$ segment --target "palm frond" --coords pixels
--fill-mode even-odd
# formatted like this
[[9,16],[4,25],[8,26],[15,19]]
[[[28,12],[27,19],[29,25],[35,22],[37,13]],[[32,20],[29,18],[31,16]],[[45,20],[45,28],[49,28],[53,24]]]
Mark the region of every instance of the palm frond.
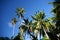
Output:
[[30,24],[29,23],[28,19],[23,19],[25,24],[28,25],[26,24]]
[[27,27],[24,25],[20,25],[19,29],[22,28],[24,33],[25,31],[26,33]]
[[35,20],[37,20],[34,16],[30,16]]

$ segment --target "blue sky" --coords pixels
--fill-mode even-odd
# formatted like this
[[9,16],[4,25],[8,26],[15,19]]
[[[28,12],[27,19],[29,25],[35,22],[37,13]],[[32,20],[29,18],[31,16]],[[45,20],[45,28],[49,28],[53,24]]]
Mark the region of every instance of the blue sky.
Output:
[[[39,10],[42,11],[44,8],[44,11],[47,17],[51,17],[52,16],[50,12],[52,10],[50,9],[54,7],[53,6],[47,3],[54,1],[52,0],[0,0],[0,37],[7,37],[11,38],[12,34],[12,27],[9,26],[9,23],[11,20],[16,14],[15,10],[16,12],[16,8],[24,7],[22,8],[24,8],[26,12],[25,11],[26,14],[24,16],[30,19],[28,20],[31,20],[31,17],[30,16],[35,14],[35,12]],[[18,31],[18,26],[16,24],[15,29],[15,35],[17,35]]]

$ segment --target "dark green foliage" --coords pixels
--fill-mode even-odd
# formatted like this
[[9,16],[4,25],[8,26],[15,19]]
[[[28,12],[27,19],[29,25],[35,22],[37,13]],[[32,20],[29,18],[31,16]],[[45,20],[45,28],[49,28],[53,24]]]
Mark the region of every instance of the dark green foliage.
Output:
[[47,32],[48,35],[51,40],[58,40],[58,37],[56,36],[57,35],[50,32]]
[[24,24],[28,25],[29,24],[29,20],[27,19],[22,19],[24,20]]
[[6,37],[0,37],[0,40],[12,40],[10,38]]
[[[56,0],[53,2],[52,3],[54,7],[52,11],[52,13],[53,11],[56,16],[55,15],[55,20],[56,26],[55,24],[56,28],[54,29],[53,30],[53,31],[49,33],[48,34],[51,40],[58,40],[59,39],[60,40],[58,36],[57,38],[57,34],[60,34],[60,0]],[[50,37],[50,35],[51,35],[51,36]],[[53,38],[52,39],[52,37],[53,37]]]
[[12,40],[23,40],[20,38],[21,36],[19,32],[17,36],[14,36],[16,37]]
[[24,25],[22,25],[18,28],[20,29],[21,27],[24,31],[24,33],[27,29],[28,28]]

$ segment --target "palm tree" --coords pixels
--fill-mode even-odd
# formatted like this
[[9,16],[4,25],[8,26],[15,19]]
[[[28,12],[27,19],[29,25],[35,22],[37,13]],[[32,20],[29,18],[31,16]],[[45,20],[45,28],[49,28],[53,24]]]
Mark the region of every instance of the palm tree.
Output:
[[17,8],[17,13],[18,19],[19,17],[24,18],[23,13],[25,12],[24,9],[25,8]]
[[33,39],[37,40],[36,39],[34,35],[30,33],[33,31],[32,25],[32,21],[28,22],[30,21],[28,19],[24,19],[24,23],[27,29],[27,33],[31,35],[29,36],[31,36],[34,38],[31,40],[35,40]]
[[[55,18],[56,22],[55,20],[56,24],[56,27],[54,31],[55,35],[57,36],[57,34],[60,34],[60,30],[59,32],[60,26],[60,0],[56,0],[53,2],[52,3],[54,7],[52,10],[53,13],[54,11],[54,15],[57,15],[55,16],[56,20]],[[56,36],[56,40],[58,40],[58,36],[57,38]],[[56,33],[56,31],[57,31],[57,32]],[[59,40],[60,40],[60,39],[59,38]]]
[[20,39],[23,40],[24,40],[24,33],[27,31],[27,27],[24,25],[20,25],[19,30],[20,28]]
[[11,22],[14,27],[13,28],[13,32],[12,35],[13,33],[12,39],[14,39],[14,33],[15,25],[17,21],[16,18],[13,18]]
[[[23,13],[25,12],[24,9],[25,8],[17,8],[17,14],[18,18],[23,18],[24,19]],[[21,35],[19,36],[22,36],[23,39],[21,40],[25,40],[24,39],[22,35],[23,35],[23,29],[21,27],[19,28],[21,32],[20,33]],[[21,19],[20,21],[19,19],[20,23],[19,25],[21,26]]]
[[[52,37],[51,33],[55,33],[53,31],[55,28],[55,24],[54,24],[52,19],[50,18],[49,18],[45,20],[44,23],[44,27],[46,31],[45,32],[46,36],[49,40],[53,40],[51,39]],[[49,33],[50,33],[50,34],[49,35]]]
[[[32,21],[29,21],[28,19],[23,19],[24,21],[23,23],[25,24],[20,26],[20,31],[22,31],[21,33],[24,34],[25,32],[27,32],[27,34],[28,34],[33,38],[32,40],[37,40],[37,38],[34,36],[34,34],[31,34],[31,32],[33,32],[33,27],[32,26],[33,26]],[[23,30],[23,31],[22,30]]]
[[[44,36],[44,33],[43,32],[45,32],[46,35],[46,31],[45,28],[44,28],[43,23],[45,22],[43,20],[45,16],[44,11],[41,12],[39,12],[40,11],[36,12],[35,16],[32,16],[33,19],[37,21],[37,26],[36,26],[36,29],[40,29],[38,30],[40,32],[40,39],[42,34],[43,33]],[[36,30],[36,31],[38,31]],[[42,31],[44,31],[42,32]],[[40,40],[41,40],[41,39]]]

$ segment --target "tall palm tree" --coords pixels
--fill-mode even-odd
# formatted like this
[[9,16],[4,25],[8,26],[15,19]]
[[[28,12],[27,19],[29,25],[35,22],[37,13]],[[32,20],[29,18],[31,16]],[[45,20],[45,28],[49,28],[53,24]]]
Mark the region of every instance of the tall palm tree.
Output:
[[[23,36],[24,36],[24,33],[26,33],[27,30],[27,33],[31,35],[30,33],[32,30],[30,26],[31,22],[30,20],[30,23],[28,19],[22,19],[24,20],[23,24],[25,25],[20,25],[19,29],[20,29],[22,37]],[[25,35],[26,35],[27,34],[25,34]],[[24,38],[24,37],[23,37],[23,38]]]
[[24,19],[24,24],[23,28],[21,25],[20,29],[22,27],[23,31],[23,33],[22,34],[26,32],[27,30],[27,34],[31,35],[29,36],[33,38],[32,40],[37,40],[37,38],[33,35],[35,34],[30,34],[33,32],[32,21],[27,20],[29,19]]
[[[54,33],[53,30],[55,29],[55,25],[51,19],[51,18],[49,18],[44,21],[44,27],[46,31],[45,32],[46,33],[46,37],[51,40],[53,40],[51,39],[52,38],[52,35],[50,35],[51,33]],[[48,34],[49,32],[50,34]],[[50,32],[51,32],[51,33]],[[50,37],[51,36],[51,37]]]
[[20,28],[20,39],[23,40],[24,40],[24,33],[27,31],[27,27],[24,25],[20,25],[19,30]]
[[[53,13],[57,16],[55,16],[56,20],[55,23],[56,21],[56,29],[54,31],[55,35],[57,36],[57,34],[60,34],[60,30],[59,32],[60,26],[60,0],[54,0],[54,2],[52,2],[52,3],[54,7],[52,10],[52,12],[55,12]],[[58,36],[57,38],[56,36],[56,40],[58,40]],[[57,31],[57,32],[56,33],[56,31]],[[59,40],[60,40],[60,39],[59,38]]]
[[[43,20],[45,16],[44,11],[40,12],[38,12],[40,11],[36,12],[35,16],[32,16],[33,19],[37,21],[37,24],[36,29],[39,29],[40,34],[40,38],[41,38],[41,35],[42,33],[45,34],[41,31],[45,31],[44,27],[43,24]],[[47,32],[45,32],[45,33],[46,33]],[[40,40],[41,40],[42,39],[40,39]]]
[[14,33],[15,25],[17,21],[16,18],[13,18],[11,22],[12,24],[13,27],[14,25],[13,29],[13,33],[11,34],[13,34],[12,39],[14,39]]
[[[23,13],[25,12],[24,8],[17,8],[17,14],[18,18],[23,18],[24,19]],[[20,35],[23,39],[21,40],[24,40],[23,35],[22,37],[23,33],[23,29],[21,28],[19,28],[21,32],[19,33],[22,35]],[[20,23],[19,25],[21,26],[21,19],[20,21],[19,19]]]
[[27,20],[29,19],[24,19],[24,23],[27,29],[27,33],[30,34],[31,37],[32,35],[33,39],[34,40],[35,36],[30,33],[34,30],[32,30],[32,24],[31,26],[32,22],[32,21]]

